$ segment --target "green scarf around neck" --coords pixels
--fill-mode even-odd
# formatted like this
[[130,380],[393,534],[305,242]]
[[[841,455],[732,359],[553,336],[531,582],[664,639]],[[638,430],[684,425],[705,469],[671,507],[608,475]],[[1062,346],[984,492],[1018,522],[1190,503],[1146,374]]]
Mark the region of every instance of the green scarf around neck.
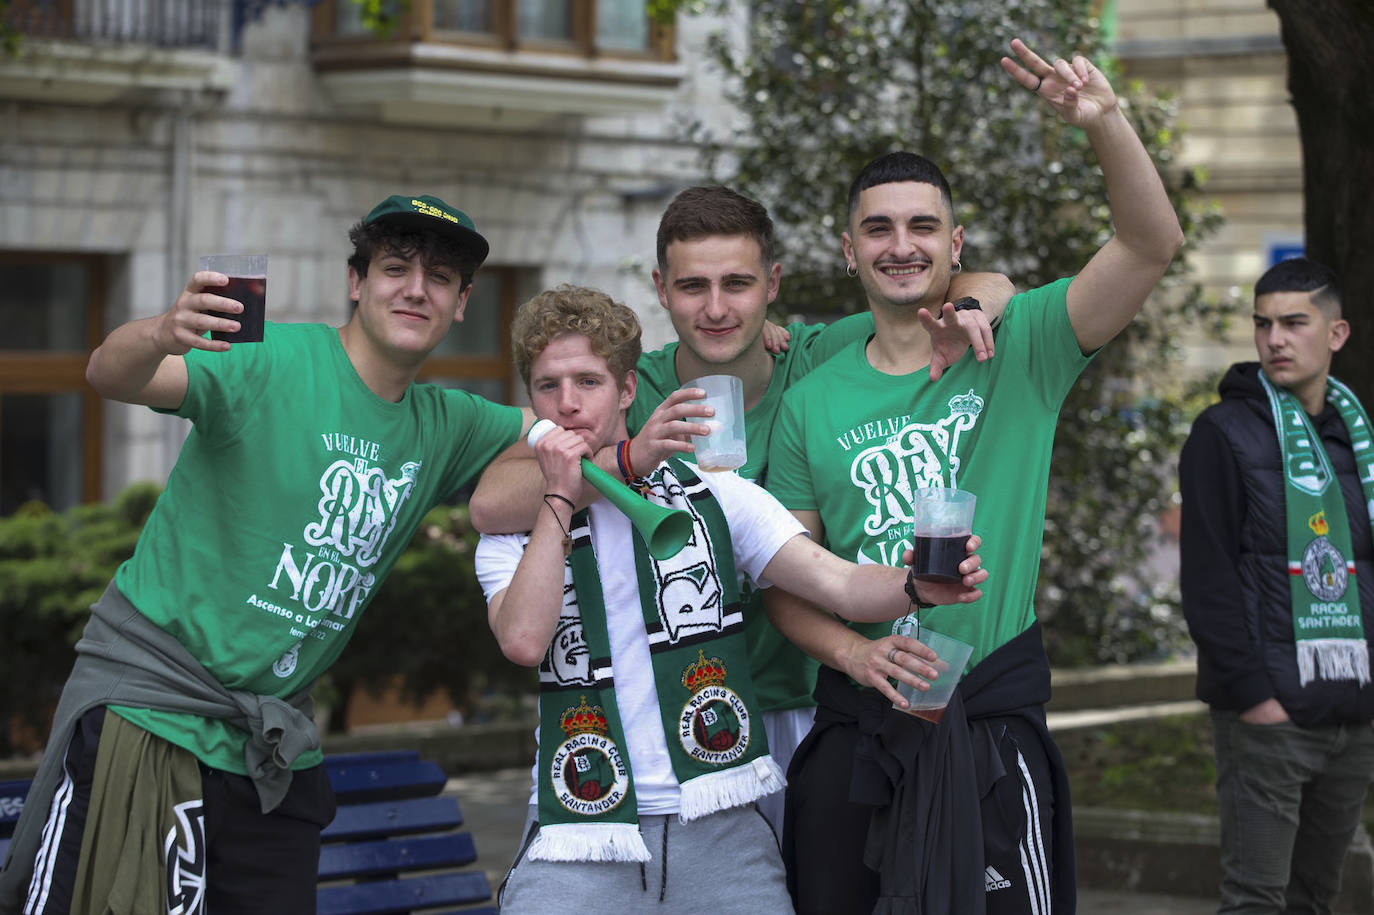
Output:
[[[1270,403],[1282,455],[1289,578],[1300,685],[1304,686],[1316,679],[1370,681],[1369,651],[1363,627],[1349,522],[1341,489],[1321,441],[1296,395],[1272,383],[1261,370],[1258,375]],[[1335,407],[1348,430],[1370,518],[1374,523],[1374,449],[1368,417],[1353,392],[1333,378],[1328,378],[1325,399]]]
[[[675,460],[654,470],[646,499],[691,513],[695,534],[680,553],[662,562],[651,558],[639,533],[631,529],[641,612],[648,640],[662,727],[674,773],[681,789],[679,817],[686,821],[754,801],[785,786],[783,774],[770,755],[750,676],[731,540],[722,510],[710,489],[685,465]],[[529,850],[530,860],[571,861],[647,861],[650,857],[638,829],[638,814],[627,741],[615,697],[615,677],[599,566],[628,561],[630,557],[595,555],[588,511],[575,514],[570,529],[573,547],[565,568],[564,603],[556,633],[541,668],[538,780],[539,831]]]

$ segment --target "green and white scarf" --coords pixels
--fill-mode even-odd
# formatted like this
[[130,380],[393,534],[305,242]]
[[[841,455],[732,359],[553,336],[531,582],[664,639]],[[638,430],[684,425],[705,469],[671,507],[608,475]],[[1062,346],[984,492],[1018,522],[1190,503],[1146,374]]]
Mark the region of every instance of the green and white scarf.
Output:
[[[752,802],[785,786],[782,772],[770,756],[750,676],[731,540],[721,508],[709,488],[685,465],[675,460],[654,470],[646,499],[691,513],[695,533],[683,551],[664,561],[653,560],[637,530],[632,533],[641,607],[648,639],[661,720],[672,767],[681,789],[679,817],[684,821]],[[538,785],[539,831],[527,854],[534,861],[647,861],[650,857],[638,829],[638,813],[626,738],[615,699],[614,677],[598,557],[594,554],[588,512],[575,514],[570,529],[573,547],[565,568],[564,601],[557,629],[541,668]],[[625,562],[629,557],[606,556],[603,563]]]
[[[1303,687],[1315,679],[1370,681],[1368,645],[1364,634],[1349,524],[1342,492],[1324,448],[1299,400],[1289,391],[1273,385],[1261,370],[1258,376],[1268,396],[1281,449],[1285,483],[1285,505],[1288,563],[1294,628],[1300,683]],[[1332,377],[1327,380],[1326,400],[1335,406],[1349,433],[1370,518],[1374,522],[1374,449],[1368,417],[1353,392]]]

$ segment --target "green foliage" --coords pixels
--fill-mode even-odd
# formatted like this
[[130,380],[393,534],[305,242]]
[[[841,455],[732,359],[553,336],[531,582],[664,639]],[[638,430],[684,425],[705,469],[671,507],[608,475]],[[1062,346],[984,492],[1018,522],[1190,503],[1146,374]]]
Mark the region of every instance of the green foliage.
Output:
[[27,503],[11,516],[0,518],[0,630],[6,634],[0,652],[0,754],[11,752],[10,726],[17,723],[42,733],[75,657],[72,649],[87,618],[89,607],[101,594],[120,563],[130,556],[159,489],[146,483],[126,490],[113,504],[84,505],[57,515],[40,503]]
[[[782,306],[789,312],[822,313],[865,307],[858,283],[844,276],[838,236],[845,226],[847,185],[869,159],[895,149],[917,150],[941,165],[953,185],[956,215],[967,231],[962,261],[967,269],[1004,271],[1023,289],[1076,273],[1111,235],[1111,222],[1104,182],[1083,131],[1065,125],[1048,106],[1010,79],[998,64],[1018,35],[1046,58],[1079,52],[1100,60],[1097,26],[1086,0],[917,0],[858,5],[838,0],[758,0],[751,4],[748,49],[733,28],[714,37],[711,54],[727,78],[727,96],[744,115],[739,133],[724,134],[699,122],[689,132],[705,146],[709,171],[768,204],[778,227],[786,273]],[[1188,424],[1175,381],[1179,333],[1186,325],[1217,326],[1225,314],[1182,274],[1186,251],[1219,225],[1218,211],[1197,201],[1204,175],[1176,165],[1180,137],[1174,102],[1115,79],[1113,87],[1162,173],[1189,242],[1137,322],[1096,356],[1064,406],[1055,449],[1038,604],[1057,664],[1120,660],[1164,654],[1185,640],[1174,581],[1158,581],[1145,562],[1155,544],[1155,520],[1173,495],[1173,461]]]
[[18,56],[22,41],[21,34],[15,26],[11,17],[13,6],[11,0],[0,0],[0,57],[14,57]]
[[1115,723],[1056,733],[1064,755],[1075,805],[1195,813],[1216,813],[1216,772],[1210,720],[1206,714],[1172,716]]
[[360,9],[362,25],[370,32],[380,37],[391,37],[396,31],[402,19],[410,9],[410,0],[349,0]]
[[[112,504],[81,505],[58,515],[39,503],[29,503],[9,517],[0,517],[0,648],[0,756],[12,752],[11,721],[43,733],[75,657],[73,648],[88,617],[89,609],[133,550],[160,490],[151,484],[138,484],[122,492]],[[486,604],[472,567],[476,539],[464,506],[430,511],[361,619],[357,631],[321,690],[338,697],[355,687],[379,689],[401,674],[404,693],[417,699],[442,686],[469,712],[481,694],[532,695],[537,686],[533,671],[505,660],[486,625]]]
[[377,689],[401,674],[403,694],[417,701],[437,688],[446,688],[459,707],[470,713],[488,690],[503,695],[532,695],[538,687],[534,671],[511,664],[501,653],[487,625],[486,602],[473,570],[473,553],[478,537],[470,523],[466,506],[436,508],[428,514],[359,623],[354,638],[333,669],[330,677],[343,696],[356,684]]
[[689,14],[700,13],[706,10],[708,6],[707,0],[646,0],[646,9],[651,20],[661,24],[673,24],[678,13]]

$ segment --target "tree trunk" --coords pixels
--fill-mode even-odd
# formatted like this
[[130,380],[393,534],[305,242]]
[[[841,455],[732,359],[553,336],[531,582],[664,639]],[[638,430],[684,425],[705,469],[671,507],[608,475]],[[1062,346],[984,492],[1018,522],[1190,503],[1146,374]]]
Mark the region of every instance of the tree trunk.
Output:
[[1374,4],[1369,0],[1267,0],[1280,19],[1289,65],[1289,89],[1298,122],[1303,153],[1306,249],[1309,257],[1332,267],[1341,279],[1345,314],[1353,329],[1350,339],[1334,361],[1333,373],[1354,389],[1367,409],[1374,408],[1374,94],[1374,53]]

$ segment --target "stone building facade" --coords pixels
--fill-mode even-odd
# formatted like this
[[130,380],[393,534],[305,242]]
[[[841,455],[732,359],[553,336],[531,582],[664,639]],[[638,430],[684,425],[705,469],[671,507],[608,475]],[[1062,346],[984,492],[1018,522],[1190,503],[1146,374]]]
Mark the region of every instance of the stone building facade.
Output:
[[363,29],[347,0],[13,0],[9,12],[22,37],[18,56],[0,57],[0,449],[0,515],[35,497],[58,507],[111,496],[133,480],[164,480],[186,431],[183,423],[144,409],[100,402],[82,380],[86,354],[114,325],[166,310],[205,253],[269,253],[269,319],[343,324],[349,314],[346,229],[389,193],[435,194],[469,212],[493,247],[466,314],[425,372],[429,380],[467,386],[498,400],[521,400],[510,366],[505,328],[516,303],[544,286],[565,281],[597,286],[635,307],[645,319],[647,344],[663,344],[671,330],[657,305],[649,275],[658,216],[676,190],[701,179],[696,151],[681,138],[687,119],[727,117],[715,80],[703,72],[705,36],[728,23],[698,16],[667,29],[646,20],[643,0],[584,0],[568,3],[500,0],[412,0],[408,17],[386,38]]
[[[697,150],[683,138],[692,119],[728,125],[733,117],[704,53],[707,36],[719,30],[747,41],[747,3],[730,19],[682,14],[673,28],[647,22],[644,0],[413,0],[409,14],[387,38],[361,29],[346,0],[10,0],[8,14],[23,37],[18,54],[0,57],[0,513],[35,497],[60,508],[113,495],[136,479],[164,480],[185,434],[185,424],[141,408],[101,402],[83,383],[86,355],[112,326],[166,309],[205,253],[268,252],[270,319],[340,323],[347,319],[346,228],[388,193],[434,193],[469,212],[493,246],[466,316],[425,372],[430,380],[467,386],[496,399],[519,401],[504,331],[515,303],[546,285],[567,281],[602,287],[641,313],[648,347],[665,343],[671,332],[650,283],[655,228],[663,207],[676,191],[703,178]],[[1239,298],[1276,253],[1302,244],[1300,152],[1276,18],[1260,0],[1119,0],[1110,4],[1125,73],[1177,92],[1188,133],[1183,160],[1209,168],[1209,191],[1228,221],[1192,264],[1210,291]],[[1241,321],[1229,347],[1195,340],[1188,361],[1199,372],[1245,354],[1249,330]]]
[[1254,280],[1278,259],[1301,252],[1303,245],[1302,159],[1296,116],[1288,99],[1286,54],[1280,38],[1278,16],[1261,0],[1115,0],[1117,54],[1126,75],[1176,95],[1184,138],[1179,164],[1206,168],[1205,197],[1218,205],[1226,221],[1193,257],[1189,267],[1210,294],[1237,302],[1238,310],[1228,340],[1220,343],[1197,337],[1186,346],[1185,368],[1191,375],[1218,370],[1235,360],[1255,358],[1248,315]]

